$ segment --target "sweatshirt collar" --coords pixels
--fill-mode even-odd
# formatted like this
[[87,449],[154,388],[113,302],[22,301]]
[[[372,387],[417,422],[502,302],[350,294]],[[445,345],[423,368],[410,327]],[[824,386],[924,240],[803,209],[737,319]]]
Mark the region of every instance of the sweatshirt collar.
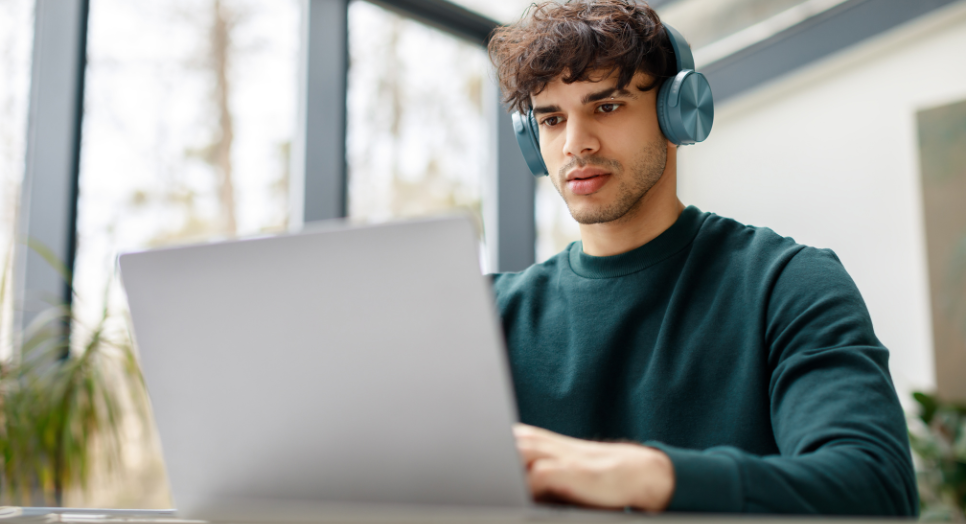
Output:
[[682,212],[674,224],[651,241],[626,253],[603,257],[592,256],[584,253],[580,241],[572,243],[569,248],[569,258],[571,269],[579,276],[596,279],[622,277],[645,269],[677,253],[692,241],[707,215],[694,206],[688,206]]

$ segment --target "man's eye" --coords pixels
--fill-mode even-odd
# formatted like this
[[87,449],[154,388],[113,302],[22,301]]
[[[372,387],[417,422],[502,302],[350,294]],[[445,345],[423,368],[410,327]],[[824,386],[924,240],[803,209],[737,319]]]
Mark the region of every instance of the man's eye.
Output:
[[614,103],[601,104],[603,105],[598,106],[597,111],[603,113],[607,113],[615,111],[616,109],[620,107],[620,104]]
[[552,116],[543,120],[542,123],[543,124],[550,127],[554,126],[560,123],[561,119],[561,117],[557,116]]

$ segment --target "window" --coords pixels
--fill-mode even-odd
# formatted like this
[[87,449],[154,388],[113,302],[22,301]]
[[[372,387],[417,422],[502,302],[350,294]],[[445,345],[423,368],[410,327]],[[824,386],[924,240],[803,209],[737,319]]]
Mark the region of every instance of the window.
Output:
[[349,6],[349,40],[350,62],[348,84],[347,146],[348,164],[348,214],[355,220],[370,222],[436,213],[457,209],[469,211],[481,225],[481,188],[484,177],[490,176],[495,166],[492,119],[496,95],[489,74],[491,67],[482,48],[365,2],[357,1]]
[[165,0],[132,3],[119,0],[93,0],[90,11],[87,78],[81,164],[76,271],[79,314],[96,313],[119,251],[280,231],[287,226],[288,149],[294,133],[300,8],[297,1]]
[[[118,252],[283,231],[288,224],[288,149],[295,132],[298,59],[301,9],[299,0],[156,0],[133,2],[122,0],[91,0],[78,205],[78,243],[75,264],[75,320],[72,342],[82,344],[106,307],[113,322],[107,329],[125,330],[126,307],[120,287],[114,283],[114,261]],[[161,485],[98,486],[87,503],[108,506],[121,503],[135,507],[165,506],[164,475],[144,473],[161,462],[145,452],[136,478]]]
[[537,234],[536,257],[536,262],[543,262],[564,249],[572,242],[580,240],[579,225],[572,217],[566,204],[548,177],[541,177],[537,180],[535,210]]
[[34,0],[8,0],[0,3],[0,80],[0,128],[0,290],[0,358],[9,355],[11,341],[7,338],[11,332],[13,317],[12,267],[22,181],[25,169],[25,156],[32,48]]

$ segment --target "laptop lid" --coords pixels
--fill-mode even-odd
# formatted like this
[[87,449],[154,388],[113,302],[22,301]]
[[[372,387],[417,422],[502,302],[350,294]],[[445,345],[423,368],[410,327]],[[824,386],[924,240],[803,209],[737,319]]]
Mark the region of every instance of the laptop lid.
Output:
[[360,227],[332,225],[326,230],[285,236],[122,254],[119,264],[178,515],[189,518],[237,518],[238,509],[293,504],[411,504],[521,508],[529,505],[524,476],[510,428],[516,417],[507,363],[489,284],[479,270],[475,229],[467,217]]

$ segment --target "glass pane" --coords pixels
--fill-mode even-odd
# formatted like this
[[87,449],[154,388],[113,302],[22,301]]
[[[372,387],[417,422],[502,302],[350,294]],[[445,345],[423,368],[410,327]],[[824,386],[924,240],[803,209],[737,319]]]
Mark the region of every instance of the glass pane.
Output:
[[[299,0],[91,0],[78,216],[78,250],[75,264],[76,314],[72,342],[83,344],[107,307],[109,330],[124,337],[126,309],[120,288],[114,281],[114,262],[117,252],[160,246],[282,231],[287,228],[288,149],[294,135],[301,7]],[[135,463],[134,480],[96,490],[83,504],[155,507],[169,505],[157,455],[142,453]]]
[[495,166],[491,119],[496,104],[489,77],[491,66],[483,49],[365,2],[354,2],[349,9],[350,58],[347,141],[349,174],[348,199],[350,217],[363,221],[380,221],[392,218],[424,215],[455,209],[469,210],[480,221],[481,182]]
[[542,262],[563,250],[569,244],[580,239],[579,225],[572,217],[564,201],[548,177],[541,177],[537,180],[536,203],[535,207],[537,231],[536,262]]
[[12,308],[13,304],[11,284],[14,241],[19,208],[20,190],[25,168],[25,156],[31,63],[31,57],[34,22],[34,0],[2,0],[0,4],[0,79],[0,291],[0,357],[9,356],[11,341],[9,337],[13,322]]

